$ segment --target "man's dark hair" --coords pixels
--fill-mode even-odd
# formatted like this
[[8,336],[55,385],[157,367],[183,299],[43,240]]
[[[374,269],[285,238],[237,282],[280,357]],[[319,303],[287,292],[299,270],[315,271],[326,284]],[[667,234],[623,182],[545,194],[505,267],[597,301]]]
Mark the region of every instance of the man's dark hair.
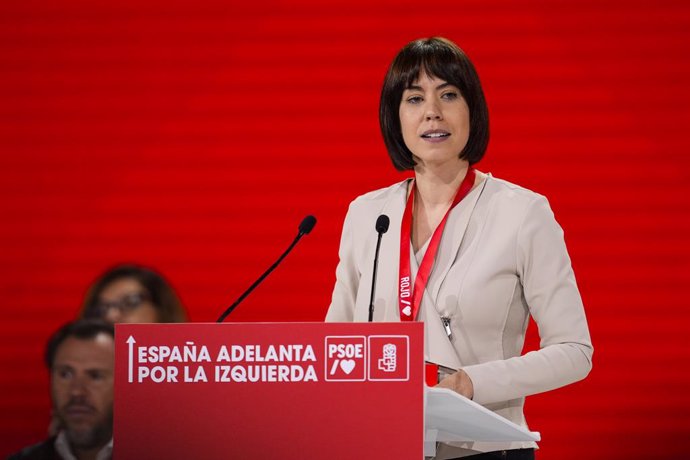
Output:
[[102,320],[92,319],[80,319],[64,325],[53,334],[47,342],[44,359],[48,369],[52,370],[55,357],[58,348],[67,338],[72,337],[84,340],[92,339],[102,333],[109,335],[114,339],[114,326]]
[[406,45],[395,57],[386,75],[381,93],[379,109],[380,126],[386,147],[394,166],[401,171],[413,169],[416,164],[413,155],[404,142],[399,115],[399,109],[404,90],[409,88],[423,73],[443,80],[457,87],[468,105],[470,117],[470,129],[469,138],[459,157],[466,160],[472,165],[481,160],[487,148],[489,137],[489,124],[488,109],[478,75],[471,61],[459,47],[449,40],[439,37],[414,40]]

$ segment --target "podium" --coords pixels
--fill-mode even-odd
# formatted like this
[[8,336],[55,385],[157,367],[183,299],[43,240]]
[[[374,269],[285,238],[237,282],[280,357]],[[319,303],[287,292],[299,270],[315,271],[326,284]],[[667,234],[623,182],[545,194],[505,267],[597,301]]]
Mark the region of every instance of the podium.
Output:
[[114,455],[118,458],[193,458],[216,459],[239,458],[284,459],[322,458],[337,459],[372,458],[420,459],[432,453],[436,441],[496,440],[539,440],[537,436],[448,390],[424,387],[423,323],[192,323],[188,324],[117,324],[116,329],[114,428]]

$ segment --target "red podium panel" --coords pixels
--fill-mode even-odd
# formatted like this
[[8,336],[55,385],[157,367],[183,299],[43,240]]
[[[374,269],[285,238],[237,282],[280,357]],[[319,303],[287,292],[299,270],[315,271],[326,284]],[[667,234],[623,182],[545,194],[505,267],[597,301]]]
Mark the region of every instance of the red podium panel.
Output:
[[116,458],[217,459],[239,458],[284,459],[324,458],[335,459],[388,458],[418,460],[423,458],[424,413],[423,404],[423,325],[419,323],[229,323],[225,324],[122,324],[116,326],[116,350],[114,452]]

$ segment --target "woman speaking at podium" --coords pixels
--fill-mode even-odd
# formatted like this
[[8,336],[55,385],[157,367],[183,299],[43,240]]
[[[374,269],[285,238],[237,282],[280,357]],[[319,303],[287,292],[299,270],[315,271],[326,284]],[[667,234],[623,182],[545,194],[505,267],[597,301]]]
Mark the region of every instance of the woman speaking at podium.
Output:
[[[380,99],[380,125],[389,156],[398,171],[413,170],[414,178],[360,196],[350,204],[342,232],[335,287],[326,320],[343,322],[368,321],[374,255],[377,238],[375,224],[379,215],[388,215],[391,228],[383,238],[380,250],[373,321],[423,321],[425,325],[425,359],[447,370],[439,383],[525,427],[523,408],[525,396],[558,388],[584,378],[591,369],[592,347],[584,310],[560,227],[544,196],[474,169],[489,145],[488,110],[478,76],[466,54],[448,39],[434,38],[412,41],[397,54],[386,75]],[[500,444],[475,442],[440,445],[435,458],[534,458],[535,443],[517,442]],[[530,314],[538,324],[541,349],[521,355]]]

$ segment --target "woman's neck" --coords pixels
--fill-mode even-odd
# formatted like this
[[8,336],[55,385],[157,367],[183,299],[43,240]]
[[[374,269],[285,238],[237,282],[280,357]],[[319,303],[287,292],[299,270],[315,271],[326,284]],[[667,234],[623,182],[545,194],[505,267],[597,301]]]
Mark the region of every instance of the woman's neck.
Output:
[[415,166],[416,197],[420,202],[423,207],[431,209],[439,207],[448,207],[452,203],[458,189],[466,175],[469,168],[469,162],[462,160],[449,165],[446,164],[441,167],[434,168],[422,165]]
[[413,210],[412,229],[412,245],[415,252],[428,240],[452,204],[459,188],[469,169],[469,164],[465,161],[458,161],[450,164],[446,164],[441,167],[432,168],[420,163],[415,169],[415,198]]

